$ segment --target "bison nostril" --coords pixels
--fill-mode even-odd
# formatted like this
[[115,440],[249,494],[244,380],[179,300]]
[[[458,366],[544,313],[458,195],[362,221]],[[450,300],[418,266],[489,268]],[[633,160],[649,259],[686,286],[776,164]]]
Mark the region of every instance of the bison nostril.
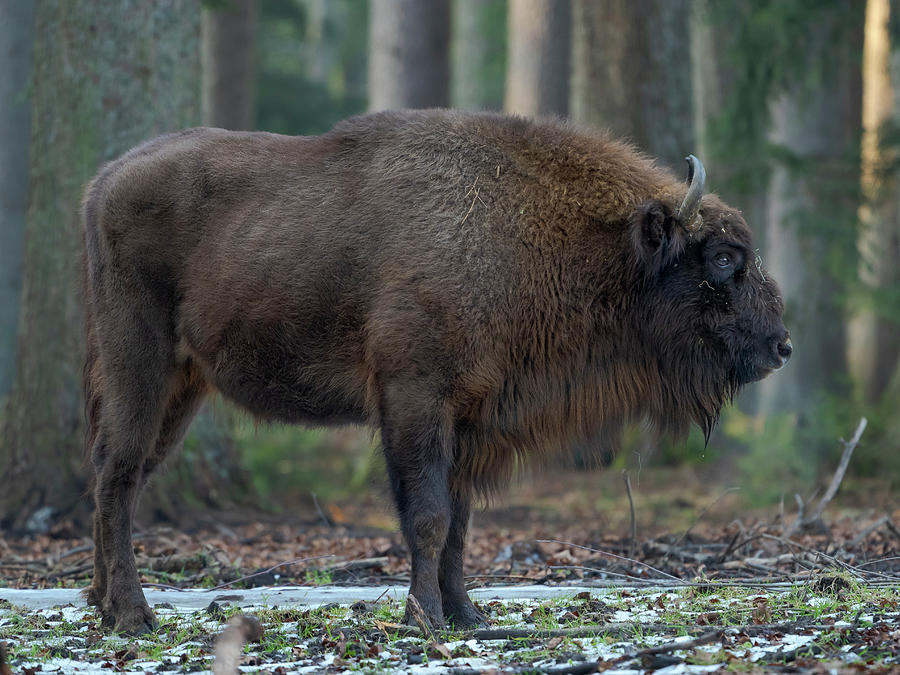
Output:
[[792,345],[790,338],[786,338],[783,342],[779,342],[777,346],[777,352],[782,359],[784,363],[789,359],[791,355],[793,350]]

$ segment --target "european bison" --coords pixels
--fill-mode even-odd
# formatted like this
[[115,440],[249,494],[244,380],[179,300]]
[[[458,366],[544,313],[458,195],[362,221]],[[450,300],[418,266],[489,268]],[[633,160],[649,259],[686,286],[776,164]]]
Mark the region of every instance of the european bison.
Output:
[[703,168],[692,156],[690,188],[623,142],[561,122],[440,110],[377,113],[349,119],[320,137],[297,137],[196,128],[151,140],[104,167],[87,189],[84,205],[88,355],[85,371],[87,446],[95,473],[95,571],[87,596],[114,630],[140,634],[156,623],[142,593],[132,551],[131,519],[141,486],[183,434],[202,399],[218,391],[261,419],[311,424],[367,423],[379,428],[391,486],[413,565],[410,588],[432,623],[471,626],[485,620],[466,595],[461,564],[472,496],[500,487],[520,457],[545,456],[585,436],[613,438],[627,421],[648,418],[664,431],[682,434],[693,420],[709,435],[722,406],[739,388],[782,366],[791,352],[778,289],[757,262],[749,229],[738,211],[703,193]]

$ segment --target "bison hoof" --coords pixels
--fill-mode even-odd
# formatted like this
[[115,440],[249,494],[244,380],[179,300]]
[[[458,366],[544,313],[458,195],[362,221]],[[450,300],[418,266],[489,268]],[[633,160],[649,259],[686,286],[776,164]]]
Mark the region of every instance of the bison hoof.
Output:
[[114,623],[114,632],[130,636],[139,636],[154,632],[158,626],[158,622],[149,607],[145,606],[139,606],[120,612],[115,616],[104,613],[103,620],[103,625],[107,626]]
[[411,592],[407,599],[406,611],[404,620],[407,625],[417,626],[426,634],[432,630],[445,628],[443,613],[440,609],[440,601],[436,609],[432,603],[426,603],[425,607],[419,601]]
[[476,608],[473,603],[469,602],[463,606],[445,611],[447,623],[457,629],[469,629],[485,627],[489,625],[489,621],[486,615]]

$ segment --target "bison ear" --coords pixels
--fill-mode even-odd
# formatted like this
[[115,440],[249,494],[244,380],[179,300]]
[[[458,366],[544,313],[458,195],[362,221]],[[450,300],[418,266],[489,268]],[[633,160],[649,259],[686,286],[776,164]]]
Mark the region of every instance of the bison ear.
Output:
[[636,211],[632,225],[632,234],[638,260],[647,275],[656,276],[681,254],[684,244],[683,231],[673,210],[669,205],[657,200],[651,200],[641,205]]

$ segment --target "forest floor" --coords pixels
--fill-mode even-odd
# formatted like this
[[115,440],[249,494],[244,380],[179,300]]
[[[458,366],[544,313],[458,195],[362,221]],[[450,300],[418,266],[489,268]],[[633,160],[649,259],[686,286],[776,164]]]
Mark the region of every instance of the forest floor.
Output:
[[[298,509],[298,516],[208,517],[183,530],[158,526],[139,528],[134,545],[146,590],[157,591],[150,600],[161,623],[158,632],[142,640],[110,635],[100,629],[98,617],[69,591],[62,606],[48,607],[3,589],[79,588],[87,583],[91,565],[91,540],[63,523],[46,535],[0,540],[0,635],[12,673],[61,672],[191,672],[211,669],[217,649],[220,668],[229,658],[244,672],[444,672],[448,673],[527,672],[900,672],[900,515],[890,491],[864,490],[865,504],[850,494],[798,528],[796,514],[775,510],[750,511],[733,492],[687,474],[667,471],[656,486],[650,473],[634,484],[633,501],[626,498],[621,476],[552,472],[514,492],[504,503],[474,515],[465,563],[474,600],[491,619],[491,627],[479,631],[423,633],[422,628],[402,626],[404,590],[409,570],[404,547],[383,499],[323,500]],[[341,590],[338,602],[327,595]]]

